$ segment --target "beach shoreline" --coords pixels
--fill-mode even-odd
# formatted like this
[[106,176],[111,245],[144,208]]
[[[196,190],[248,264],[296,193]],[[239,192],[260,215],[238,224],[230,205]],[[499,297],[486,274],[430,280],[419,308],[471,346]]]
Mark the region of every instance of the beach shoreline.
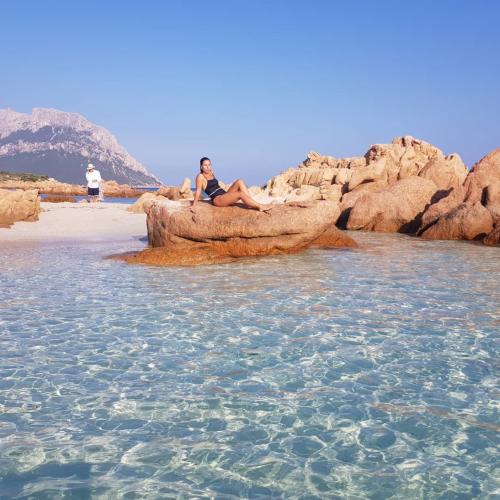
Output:
[[60,242],[66,242],[85,243],[109,241],[143,241],[147,245],[146,213],[128,213],[129,204],[114,203],[110,204],[98,203],[94,204],[80,203],[41,203],[42,212],[40,212],[38,221],[30,222],[21,221],[16,223],[10,228],[0,228],[0,246],[6,242],[21,244],[56,244]]

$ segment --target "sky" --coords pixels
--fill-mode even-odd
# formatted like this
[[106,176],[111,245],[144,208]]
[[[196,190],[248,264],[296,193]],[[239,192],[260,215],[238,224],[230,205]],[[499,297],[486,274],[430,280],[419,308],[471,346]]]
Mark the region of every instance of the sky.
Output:
[[372,143],[389,143],[395,136],[410,135],[431,142],[447,154],[457,152],[469,166],[500,144],[500,0],[341,1],[329,0],[210,0],[74,1],[0,0],[0,47],[0,107],[28,113],[35,106],[77,112],[113,133],[127,150],[165,183],[178,185],[186,176],[194,179],[202,156],[210,157],[217,177],[228,183],[239,177],[251,184],[262,184],[284,169],[298,165],[311,150],[338,157],[363,155]]

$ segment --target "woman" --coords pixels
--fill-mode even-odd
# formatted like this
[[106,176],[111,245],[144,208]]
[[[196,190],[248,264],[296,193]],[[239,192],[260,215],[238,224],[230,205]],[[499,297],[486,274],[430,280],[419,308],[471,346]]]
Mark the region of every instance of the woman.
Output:
[[87,183],[87,202],[96,202],[98,201],[101,189],[100,190],[100,185],[102,181],[100,173],[94,166],[93,164],[89,163],[87,167],[86,177]]
[[223,207],[236,204],[240,200],[250,208],[262,211],[267,211],[274,207],[267,205],[263,205],[256,202],[251,196],[246,185],[241,178],[233,182],[227,191],[220,187],[212,169],[210,159],[206,157],[200,158],[200,172],[196,178],[196,190],[192,204],[193,207],[198,201],[202,190],[211,198],[214,206]]

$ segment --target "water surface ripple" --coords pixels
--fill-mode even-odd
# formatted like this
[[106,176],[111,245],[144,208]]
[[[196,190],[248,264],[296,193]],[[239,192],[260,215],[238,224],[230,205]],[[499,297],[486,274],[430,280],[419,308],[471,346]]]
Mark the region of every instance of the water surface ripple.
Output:
[[499,364],[498,333],[500,328],[499,249],[460,242],[428,242],[399,235],[355,233],[363,248],[353,251],[311,250],[299,255],[253,259],[231,264],[190,268],[159,268],[127,265],[101,257],[127,248],[121,243],[43,245],[27,247],[2,244],[0,252],[0,497],[14,498],[373,498],[492,498],[500,493],[498,478],[499,413],[497,380]]

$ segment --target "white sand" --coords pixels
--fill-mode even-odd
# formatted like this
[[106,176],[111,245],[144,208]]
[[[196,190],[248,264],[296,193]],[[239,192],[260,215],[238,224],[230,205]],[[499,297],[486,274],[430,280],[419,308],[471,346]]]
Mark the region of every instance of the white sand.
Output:
[[147,236],[146,221],[146,215],[127,212],[128,204],[110,203],[98,203],[94,204],[80,203],[47,203],[41,202],[42,211],[39,215],[39,220],[35,222],[18,222],[8,229],[0,228],[0,246],[3,241],[32,242],[79,241],[121,241],[132,240],[136,241]]

